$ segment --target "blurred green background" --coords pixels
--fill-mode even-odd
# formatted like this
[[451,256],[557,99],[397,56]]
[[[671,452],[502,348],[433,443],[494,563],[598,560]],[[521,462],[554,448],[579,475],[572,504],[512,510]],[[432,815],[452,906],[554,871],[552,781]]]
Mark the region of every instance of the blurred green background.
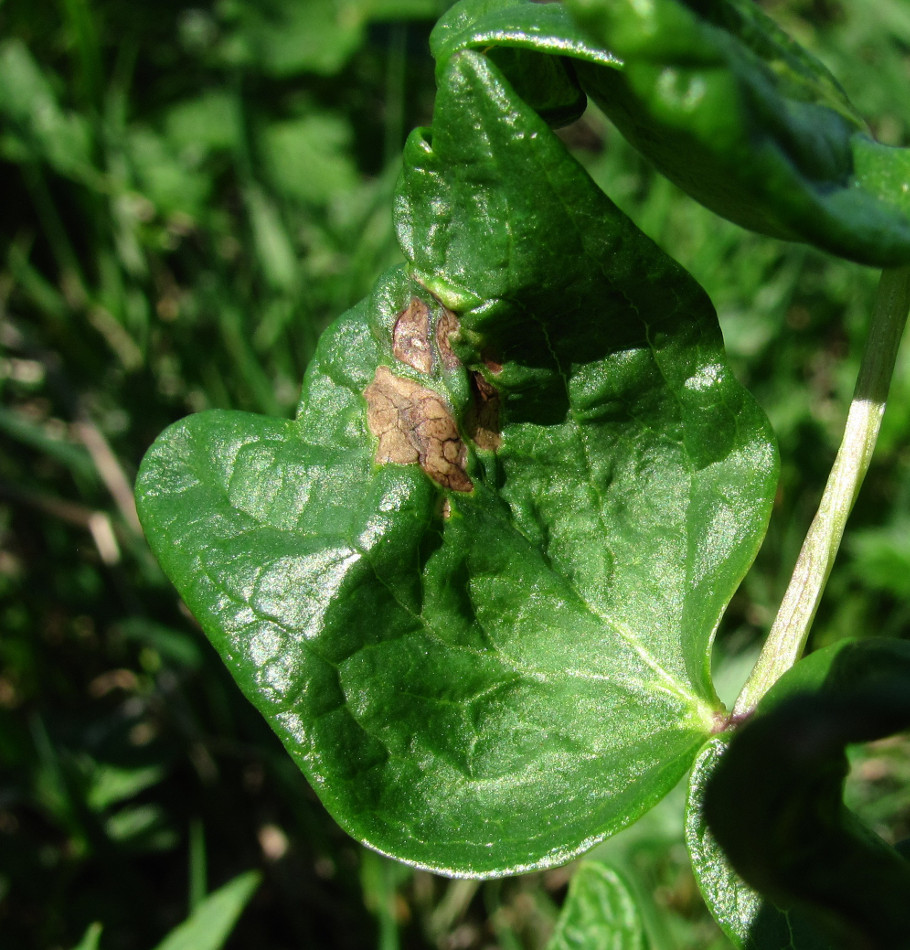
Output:
[[[192,948],[543,948],[573,869],[480,884],[418,873],[365,851],[336,827],[266,726],[243,699],[146,550],[132,504],[131,483],[143,453],[165,424],[204,407],[238,408],[289,417],[320,330],[366,293],[379,271],[400,260],[391,225],[391,198],[406,132],[430,119],[434,97],[428,31],[450,0],[230,0],[137,4],[114,0],[0,1],[0,807],[0,947],[124,950]],[[594,111],[560,134],[611,197],[705,285],[717,305],[735,368],[771,417],[782,447],[783,475],[771,533],[721,629],[715,665],[728,702],[736,695],[780,597],[839,440],[877,277],[872,271],[721,223],[653,174]],[[870,634],[905,635],[910,614],[910,349],[903,349],[878,453],[816,625],[814,644]],[[777,0],[763,5],[837,74],[881,141],[910,145],[910,5],[904,1]],[[682,844],[682,790],[600,851],[624,870],[642,897],[653,947],[680,950],[726,946],[698,897]],[[891,840],[910,836],[910,744],[898,738],[858,752],[848,798]]]

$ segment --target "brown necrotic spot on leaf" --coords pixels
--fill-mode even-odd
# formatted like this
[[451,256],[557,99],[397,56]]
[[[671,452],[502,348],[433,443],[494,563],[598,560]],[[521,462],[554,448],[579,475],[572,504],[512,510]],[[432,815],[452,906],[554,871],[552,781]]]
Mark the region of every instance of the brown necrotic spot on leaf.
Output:
[[503,368],[502,364],[499,358],[489,351],[486,351],[481,354],[484,364],[490,372],[497,374],[501,373]]
[[438,394],[410,380],[394,376],[386,366],[379,366],[372,382],[364,391],[368,409],[367,421],[371,432],[379,441],[376,456],[377,463],[419,464],[426,474],[441,486],[463,492],[472,491],[473,485],[465,470],[467,452],[449,408]]
[[430,311],[426,304],[416,297],[412,297],[409,306],[399,314],[393,329],[393,351],[396,358],[401,362],[424,374],[429,374],[432,369],[432,355],[429,339]]
[[459,331],[459,322],[455,314],[450,310],[443,308],[437,320],[435,331],[436,345],[440,360],[446,369],[455,369],[460,365],[460,361],[454,352],[451,345],[451,338]]
[[472,404],[466,419],[466,428],[470,437],[479,448],[495,451],[501,445],[500,422],[500,395],[494,386],[488,382],[482,373],[475,371],[470,374],[470,385],[472,397]]

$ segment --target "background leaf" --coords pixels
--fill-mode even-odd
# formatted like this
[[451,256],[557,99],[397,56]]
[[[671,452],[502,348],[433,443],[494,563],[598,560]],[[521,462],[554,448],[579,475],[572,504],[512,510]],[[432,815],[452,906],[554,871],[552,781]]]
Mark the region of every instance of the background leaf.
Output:
[[595,946],[604,950],[645,950],[647,943],[642,922],[637,911],[635,897],[621,876],[612,868],[598,861],[588,860],[581,863],[573,876],[568,895],[547,950],[587,950]]
[[220,950],[229,936],[238,918],[260,884],[261,876],[255,872],[247,872],[233,879],[205,898],[185,922],[176,928],[157,946],[155,950]]

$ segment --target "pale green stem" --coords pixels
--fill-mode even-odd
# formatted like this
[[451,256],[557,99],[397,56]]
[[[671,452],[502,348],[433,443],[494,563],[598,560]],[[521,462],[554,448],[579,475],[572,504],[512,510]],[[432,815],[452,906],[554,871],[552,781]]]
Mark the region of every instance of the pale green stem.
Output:
[[843,535],[846,523],[869,465],[878,435],[901,337],[910,307],[910,266],[883,270],[853,399],[849,411],[842,442],[827,482],[817,513],[809,529],[784,598],[758,660],[734,707],[733,717],[746,716],[776,680],[800,658]]

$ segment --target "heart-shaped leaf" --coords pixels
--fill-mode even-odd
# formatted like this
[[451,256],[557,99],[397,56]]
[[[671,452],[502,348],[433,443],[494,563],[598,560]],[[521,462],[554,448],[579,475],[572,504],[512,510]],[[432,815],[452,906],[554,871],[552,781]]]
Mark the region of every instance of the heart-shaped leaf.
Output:
[[340,824],[372,847],[418,865],[458,874],[503,874],[564,861],[634,820],[678,781],[713,727],[718,704],[708,677],[710,643],[722,610],[752,559],[763,534],[776,481],[776,455],[765,417],[728,371],[715,315],[703,291],[605,198],[544,123],[481,54],[461,51],[443,73],[433,127],[411,137],[396,208],[400,237],[414,274],[396,268],[324,335],[307,375],[295,422],[214,410],[189,418],[165,432],[144,460],[137,490],[141,516],[153,549],[252,702],[264,713]]

